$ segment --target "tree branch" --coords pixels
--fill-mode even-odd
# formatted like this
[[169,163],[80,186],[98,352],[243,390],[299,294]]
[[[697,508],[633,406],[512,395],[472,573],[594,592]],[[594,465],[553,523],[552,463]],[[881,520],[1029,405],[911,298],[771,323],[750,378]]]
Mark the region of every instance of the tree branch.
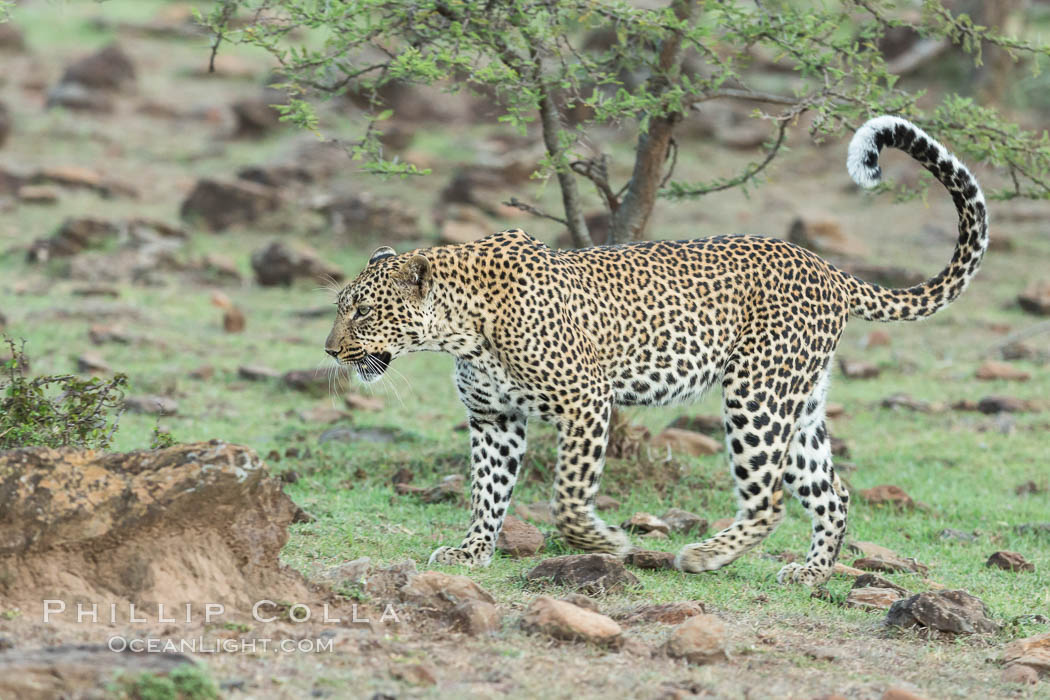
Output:
[[677,197],[699,196],[729,189],[742,185],[754,178],[769,165],[776,156],[783,144],[788,124],[793,115],[788,115],[778,118],[778,130],[776,140],[763,161],[751,164],[744,172],[735,177],[718,184],[692,189],[676,188],[672,194]]
[[567,220],[547,213],[527,203],[523,202],[512,196],[509,200],[502,202],[502,204],[516,208],[531,214],[537,217],[552,220],[567,226],[569,225]]

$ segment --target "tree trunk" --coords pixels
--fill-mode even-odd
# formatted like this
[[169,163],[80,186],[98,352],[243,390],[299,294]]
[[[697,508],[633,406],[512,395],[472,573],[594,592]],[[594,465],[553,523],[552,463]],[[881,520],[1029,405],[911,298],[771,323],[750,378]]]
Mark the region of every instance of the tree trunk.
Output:
[[[679,112],[650,119],[648,130],[639,134],[634,167],[630,183],[619,208],[612,215],[610,230],[610,243],[620,243],[643,238],[659,189],[675,126],[683,118]],[[649,80],[653,87],[665,86],[673,83],[673,78],[680,69],[682,50],[682,32],[676,31],[665,39],[661,47],[657,73]],[[673,0],[672,9],[679,20],[691,20],[695,7],[695,0]]]
[[551,93],[549,86],[543,85],[543,94],[539,106],[544,143],[548,154],[557,168],[557,176],[561,190],[566,222],[573,242],[575,248],[591,247],[593,243],[585,220],[575,175],[568,169],[563,148],[560,141],[560,135],[562,127],[560,113]]

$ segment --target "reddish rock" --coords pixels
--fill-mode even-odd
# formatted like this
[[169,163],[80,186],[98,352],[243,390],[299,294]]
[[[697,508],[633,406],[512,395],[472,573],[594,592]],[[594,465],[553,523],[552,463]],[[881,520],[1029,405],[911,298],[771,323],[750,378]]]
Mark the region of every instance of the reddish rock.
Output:
[[498,608],[493,604],[485,600],[468,599],[460,602],[448,612],[454,628],[471,635],[478,636],[489,634],[499,631],[502,623],[502,618]]
[[1019,572],[1034,572],[1035,568],[1034,564],[1026,560],[1024,556],[1016,552],[1002,550],[993,553],[986,562],[986,567],[996,567],[1010,571]]
[[240,333],[244,331],[246,326],[246,318],[242,310],[234,306],[232,306],[223,312],[223,327],[225,332],[230,333]]
[[895,485],[880,485],[868,489],[864,489],[859,491],[858,495],[872,505],[887,505],[903,509],[913,508],[916,504],[909,495],[901,488]]
[[991,360],[987,360],[979,366],[976,372],[976,378],[987,381],[996,380],[1019,381],[1026,381],[1030,379],[1031,375],[1027,372],[1019,369],[1008,363]]
[[865,348],[886,347],[890,346],[892,341],[889,333],[882,329],[876,329],[869,332],[864,342]]
[[630,566],[642,569],[658,570],[662,569],[673,570],[676,555],[671,552],[635,549],[628,553],[625,558],[625,563]]
[[728,660],[726,649],[726,626],[717,616],[706,614],[702,614],[690,617],[673,630],[664,647],[667,654],[673,658],[683,658],[694,664],[703,664]]
[[629,532],[636,533],[649,533],[655,531],[661,532],[666,535],[670,531],[670,527],[667,523],[649,513],[639,512],[631,516],[631,518],[621,524],[621,528]]
[[726,518],[721,518],[715,521],[711,524],[711,530],[716,533],[721,531],[733,524],[735,521],[735,517],[724,517]]
[[671,428],[682,429],[701,433],[712,436],[721,436],[724,432],[723,418],[719,415],[694,415],[692,416],[680,416],[666,427]]
[[529,606],[522,619],[522,625],[524,629],[545,634],[554,638],[569,641],[583,641],[605,645],[616,645],[620,640],[622,629],[614,620],[602,614],[581,608],[568,602],[557,600],[547,596],[538,596]]
[[902,599],[901,593],[893,588],[866,587],[852,589],[849,593],[846,600],[846,606],[868,610],[889,610],[894,603]]
[[1015,664],[1004,668],[1001,677],[1002,682],[1009,683],[1027,685],[1036,685],[1039,681],[1039,672],[1032,667],[1021,664]]
[[277,379],[281,377],[281,373],[274,369],[268,367],[255,365],[243,365],[238,368],[238,377],[251,381],[265,381]]
[[839,221],[831,218],[806,218],[798,217],[791,223],[787,237],[789,241],[821,255],[848,257],[863,257],[868,254],[867,247],[861,242],[853,238],[844,232]]
[[1008,668],[1017,665],[1024,666],[1044,675],[1050,675],[1050,632],[1011,641],[1003,650],[1003,663]]
[[881,700],[927,700],[924,696],[918,694],[907,689],[899,687],[890,687],[885,691],[881,697]]
[[679,452],[695,456],[711,455],[716,454],[724,448],[722,442],[714,439],[702,433],[674,428],[667,428],[651,440],[651,444],[655,449],[669,449],[673,452]]
[[344,404],[349,408],[353,410],[374,411],[381,411],[384,407],[384,402],[380,398],[372,396],[367,396],[353,392],[350,392],[344,395]]
[[595,508],[599,511],[617,510],[622,506],[619,500],[606,495],[602,494],[596,497]]
[[399,592],[403,600],[424,607],[441,610],[448,612],[464,601],[480,601],[490,604],[496,603],[491,595],[468,577],[443,573],[438,571],[430,570],[409,577]]
[[1050,280],[1041,280],[1032,283],[1026,287],[1024,291],[1019,294],[1017,298],[1018,302],[1022,309],[1030,313],[1040,315],[1050,315]]
[[542,533],[534,526],[512,515],[506,515],[501,531],[496,544],[496,548],[512,557],[519,558],[533,556],[544,548],[544,538]]
[[642,622],[655,622],[673,625],[680,624],[690,617],[705,614],[704,605],[698,601],[685,601],[672,603],[643,606],[627,612],[618,617],[626,624],[632,624]]
[[877,377],[882,372],[878,366],[866,361],[858,360],[848,360],[840,357],[839,362],[840,368],[844,376],[850,379],[868,379]]

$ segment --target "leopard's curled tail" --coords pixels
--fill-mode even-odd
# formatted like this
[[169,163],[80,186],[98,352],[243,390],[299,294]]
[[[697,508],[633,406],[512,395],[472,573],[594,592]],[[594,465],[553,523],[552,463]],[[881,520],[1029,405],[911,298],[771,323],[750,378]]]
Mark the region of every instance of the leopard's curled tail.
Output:
[[951,260],[941,272],[923,283],[904,289],[884,288],[843,272],[844,283],[849,295],[850,314],[874,321],[916,320],[927,317],[947,306],[959,296],[978,271],[988,244],[988,216],[984,196],[976,180],[966,167],[942,145],[907,120],[892,116],[880,116],[865,123],[855,134],[849,146],[847,168],[853,180],[863,187],[874,187],[880,180],[879,153],[884,146],[891,146],[909,154],[936,177],[947,189],[953,199],[959,218],[957,243]]

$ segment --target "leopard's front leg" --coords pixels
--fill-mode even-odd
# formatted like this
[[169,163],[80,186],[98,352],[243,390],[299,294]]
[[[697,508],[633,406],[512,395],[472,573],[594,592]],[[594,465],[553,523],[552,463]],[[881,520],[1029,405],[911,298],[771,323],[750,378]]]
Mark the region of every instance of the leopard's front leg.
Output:
[[499,394],[498,387],[486,376],[461,360],[457,364],[456,383],[461,399],[468,408],[471,449],[471,522],[466,536],[459,547],[440,547],[431,554],[429,563],[487,566],[491,562],[496,542],[508,508],[526,446],[527,418],[522,413],[509,410],[507,406],[498,402]]
[[620,528],[608,525],[596,515],[594,506],[604,465],[612,403],[608,399],[586,401],[575,411],[557,421],[558,431],[558,452],[554,491],[554,511],[556,525],[568,544],[587,551],[610,553],[620,557],[625,556],[631,547],[630,539]]

